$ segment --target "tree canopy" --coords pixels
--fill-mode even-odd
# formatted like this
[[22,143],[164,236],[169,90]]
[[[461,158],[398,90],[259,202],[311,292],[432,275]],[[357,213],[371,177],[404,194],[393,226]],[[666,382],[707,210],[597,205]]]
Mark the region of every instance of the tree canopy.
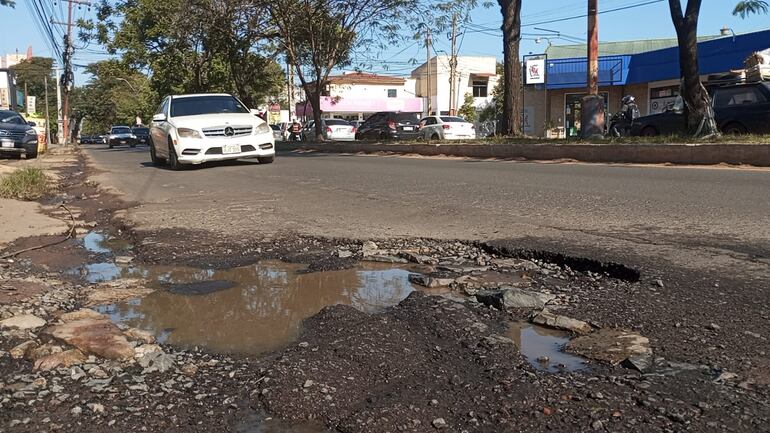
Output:
[[761,0],[746,0],[742,1],[739,1],[733,11],[733,15],[740,15],[741,18],[745,18],[752,14],[768,13],[770,6],[767,1]]
[[136,70],[127,70],[124,64],[117,60],[107,60],[91,64],[87,68],[87,73],[92,76],[86,85],[77,89],[73,96],[73,117],[83,121],[81,132],[88,134],[99,134],[107,132],[111,126],[116,124],[127,125],[133,125],[137,116],[145,123],[153,114],[159,99],[147,76]]
[[283,70],[269,53],[271,39],[276,35],[271,32],[265,5],[258,1],[244,0],[104,0],[98,10],[98,21],[90,24],[91,36],[107,47],[110,52],[121,54],[124,62],[129,68],[149,73],[151,87],[161,97],[168,94],[204,92],[225,92],[235,94],[249,106],[267,102],[271,96],[280,93],[283,81]]

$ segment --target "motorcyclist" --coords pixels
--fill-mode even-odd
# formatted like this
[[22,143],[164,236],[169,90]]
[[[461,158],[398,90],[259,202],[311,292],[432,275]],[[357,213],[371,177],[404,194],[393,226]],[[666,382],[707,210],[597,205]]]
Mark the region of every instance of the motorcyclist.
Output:
[[299,122],[295,119],[292,123],[290,127],[290,140],[295,141],[301,141],[301,130],[302,128]]
[[623,114],[627,122],[632,123],[634,119],[640,117],[640,112],[638,106],[635,101],[635,97],[628,95],[622,98],[621,103],[621,108],[620,110]]
[[621,98],[621,105],[620,109],[611,119],[610,134],[616,137],[620,137],[628,135],[635,119],[640,117],[640,112],[633,96],[628,95]]

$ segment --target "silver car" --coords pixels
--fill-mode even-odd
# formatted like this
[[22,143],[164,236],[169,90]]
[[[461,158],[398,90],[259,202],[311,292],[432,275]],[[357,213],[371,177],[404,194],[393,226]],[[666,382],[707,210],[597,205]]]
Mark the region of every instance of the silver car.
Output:
[[[335,141],[355,141],[356,128],[348,121],[341,119],[322,119],[322,131],[324,140]],[[311,120],[303,127],[303,138],[306,140],[312,140],[315,136],[315,123]]]

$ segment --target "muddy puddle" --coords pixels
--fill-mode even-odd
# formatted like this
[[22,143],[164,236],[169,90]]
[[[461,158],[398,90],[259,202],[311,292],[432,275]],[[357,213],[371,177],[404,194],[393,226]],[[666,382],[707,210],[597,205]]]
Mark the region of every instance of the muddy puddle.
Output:
[[89,268],[101,278],[109,276],[144,278],[158,291],[143,298],[97,307],[98,311],[110,316],[113,321],[153,332],[161,342],[187,347],[200,346],[216,352],[248,354],[258,354],[278,349],[297,338],[302,320],[319,312],[323,307],[338,304],[350,305],[364,312],[373,313],[397,304],[417,288],[408,281],[410,270],[379,264],[366,264],[353,269],[324,272],[306,272],[304,266],[273,261],[249,266],[220,270],[157,266],[147,267],[113,265],[109,270]]
[[532,324],[527,322],[515,322],[510,325],[509,336],[515,343],[522,354],[532,366],[539,370],[556,373],[567,371],[576,372],[589,370],[587,360],[581,357],[563,352],[564,345],[571,339],[570,333]]

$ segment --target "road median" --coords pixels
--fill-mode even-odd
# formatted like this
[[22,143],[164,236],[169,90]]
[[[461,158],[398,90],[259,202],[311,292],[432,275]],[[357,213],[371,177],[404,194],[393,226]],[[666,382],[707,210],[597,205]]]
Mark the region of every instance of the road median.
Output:
[[330,142],[328,143],[279,143],[278,148],[284,150],[300,151],[304,150],[330,153],[399,154],[414,154],[426,156],[448,156],[486,159],[490,158],[539,161],[548,160],[572,160],[591,163],[611,163],[705,165],[727,164],[766,167],[770,166],[770,144],[726,144],[722,143],[686,144],[660,144],[638,143],[626,144],[554,143],[459,143],[394,143],[372,142]]

